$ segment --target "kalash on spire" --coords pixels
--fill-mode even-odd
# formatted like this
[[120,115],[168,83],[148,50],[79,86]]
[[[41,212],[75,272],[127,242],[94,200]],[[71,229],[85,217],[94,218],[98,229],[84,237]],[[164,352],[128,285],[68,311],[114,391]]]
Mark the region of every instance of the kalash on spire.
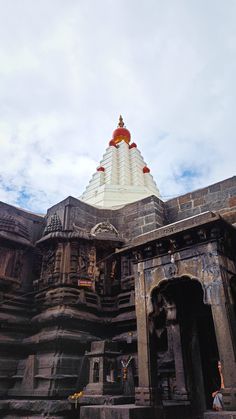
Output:
[[114,131],[108,147],[98,167],[96,172],[92,177],[85,191],[80,198],[83,201],[93,205],[105,208],[112,208],[130,203],[144,198],[151,195],[159,196],[159,191],[149,169],[143,159],[139,150],[134,142],[131,143],[131,134],[124,124],[122,116],[120,116],[117,128]]
[[110,141],[109,145],[116,145],[123,140],[124,141],[128,144],[129,144],[131,139],[131,135],[129,131],[126,128],[124,124],[122,116],[120,115],[118,124],[117,128],[113,133],[113,139]]

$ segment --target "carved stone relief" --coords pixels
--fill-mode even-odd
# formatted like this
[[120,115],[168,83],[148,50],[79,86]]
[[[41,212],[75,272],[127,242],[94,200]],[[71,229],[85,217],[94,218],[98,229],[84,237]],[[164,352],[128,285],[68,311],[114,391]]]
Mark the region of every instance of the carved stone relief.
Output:
[[23,265],[24,252],[21,248],[21,250],[17,250],[16,253],[15,263],[14,265],[13,276],[20,279],[22,271]]
[[54,272],[55,264],[55,249],[53,248],[49,248],[43,255],[42,268],[41,275],[41,279],[43,279],[43,282],[47,282],[52,276]]
[[220,269],[219,264],[217,260],[217,252],[215,251],[211,252],[206,253],[201,256],[202,262],[202,272],[206,272],[208,274],[212,274],[214,279],[218,278],[220,274]]
[[99,223],[92,228],[91,231],[91,235],[95,235],[95,236],[99,234],[107,233],[111,233],[117,236],[119,235],[118,231],[117,230],[111,223],[107,222],[104,221],[104,222]]
[[88,264],[87,273],[90,278],[93,279],[95,278],[96,264],[96,249],[95,247],[91,247],[88,252]]
[[1,276],[12,277],[14,276],[14,266],[16,258],[16,251],[13,249],[2,247],[0,247],[0,274]]
[[218,278],[218,279],[208,284],[204,284],[203,286],[204,296],[203,295],[204,300],[204,304],[216,305],[220,305],[222,300],[221,298],[222,286],[222,282],[221,278]]

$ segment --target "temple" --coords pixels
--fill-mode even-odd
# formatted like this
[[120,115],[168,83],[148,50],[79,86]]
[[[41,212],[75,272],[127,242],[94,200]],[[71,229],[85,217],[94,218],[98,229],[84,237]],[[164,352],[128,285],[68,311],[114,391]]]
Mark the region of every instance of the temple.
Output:
[[[236,191],[236,176],[163,202],[151,173],[121,117],[95,174],[79,200],[70,196],[48,209],[44,217],[4,203],[0,204],[0,417],[6,419],[18,418],[91,419],[189,419],[236,418]],[[218,361],[222,364],[224,411],[212,412],[212,392],[220,389]]]

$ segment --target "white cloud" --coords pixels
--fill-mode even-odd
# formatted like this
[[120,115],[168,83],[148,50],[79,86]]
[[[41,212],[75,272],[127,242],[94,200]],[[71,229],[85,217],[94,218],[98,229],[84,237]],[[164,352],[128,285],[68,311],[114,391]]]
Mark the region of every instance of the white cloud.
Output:
[[[46,208],[69,195],[78,196],[82,193],[105,149],[117,122],[118,115],[122,113],[128,128],[149,165],[163,196],[170,196],[215,182],[235,174],[235,138],[236,124],[234,115],[236,91],[235,81],[236,63],[236,31],[235,27],[236,3],[232,0],[225,3],[219,0],[196,1],[190,0],[169,1],[149,0],[142,2],[131,0],[69,1],[55,0],[35,2],[28,0],[4,2],[0,0],[1,9],[0,24],[0,89],[1,93],[0,114],[0,199],[13,204],[23,205],[32,210],[44,212]],[[182,176],[191,172],[192,176]]]

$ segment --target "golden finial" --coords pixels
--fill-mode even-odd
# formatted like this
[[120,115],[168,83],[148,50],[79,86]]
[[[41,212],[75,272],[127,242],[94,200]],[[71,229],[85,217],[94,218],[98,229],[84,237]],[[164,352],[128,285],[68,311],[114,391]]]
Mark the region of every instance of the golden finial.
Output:
[[124,126],[124,124],[122,116],[120,114],[119,120],[118,127],[123,128]]

